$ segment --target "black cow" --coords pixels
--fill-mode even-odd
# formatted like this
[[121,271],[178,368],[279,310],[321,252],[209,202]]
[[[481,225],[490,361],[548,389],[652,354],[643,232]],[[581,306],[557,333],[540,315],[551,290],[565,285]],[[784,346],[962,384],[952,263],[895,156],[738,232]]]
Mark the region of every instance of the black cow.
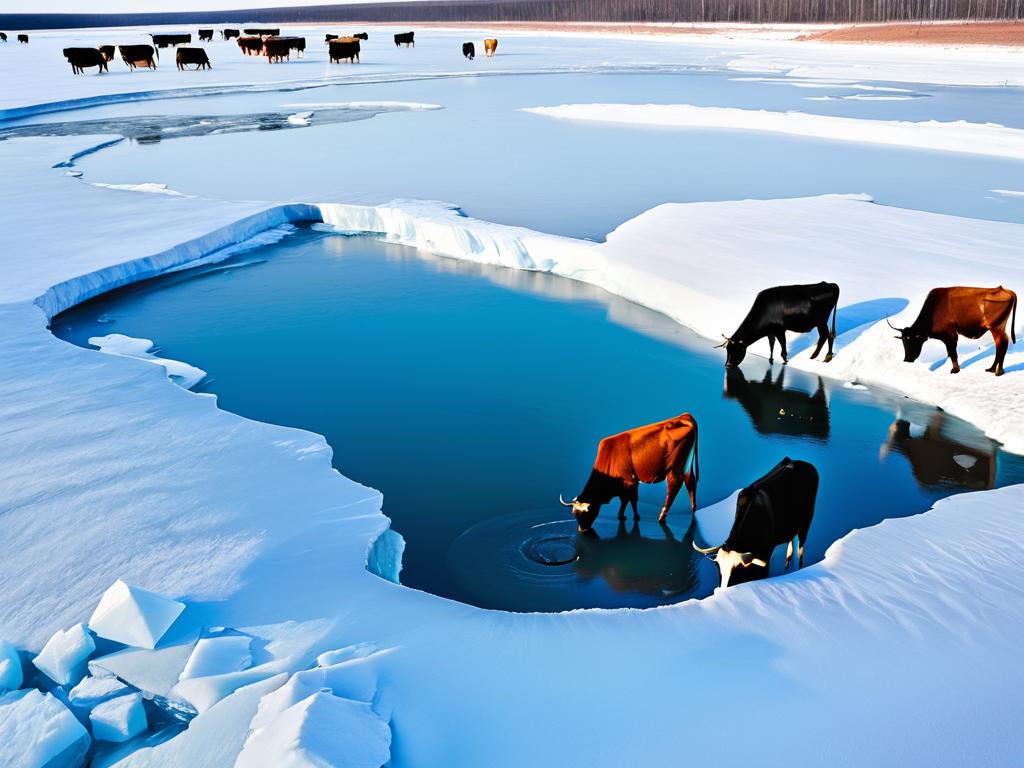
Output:
[[0,42],[7,42],[8,38],[6,33],[0,32]]
[[[816,358],[827,340],[828,352],[824,359],[826,363],[832,359],[839,288],[838,284],[822,282],[817,284],[782,286],[766,289],[758,293],[751,308],[737,330],[720,345],[727,350],[726,368],[741,364],[748,347],[765,336],[769,339],[770,354],[769,362],[774,363],[774,344],[778,339],[783,363],[788,362],[785,331],[804,333],[815,329],[819,330],[819,341],[810,359]],[[832,313],[832,326],[829,332],[828,319]]]
[[397,47],[403,44],[407,47],[411,46],[415,47],[414,36],[414,32],[408,32],[406,33],[396,33],[394,36],[395,45]]
[[329,43],[333,40],[340,38],[342,36],[338,35],[332,34],[329,33],[325,35],[325,43]]
[[351,36],[357,39],[364,41],[368,41],[369,36],[368,33],[363,32],[357,33]]
[[204,69],[213,69],[205,49],[196,47],[182,47],[177,49],[176,54],[176,62],[178,70],[184,70],[190,65],[195,65],[195,70]]
[[155,50],[153,46],[144,44],[136,45],[122,45],[118,46],[122,59],[131,71],[138,67],[144,67],[156,70],[156,64],[154,58]]
[[[696,550],[704,554],[715,553],[715,561],[720,571],[722,587],[767,577],[772,554],[776,546],[788,542],[785,567],[787,571],[793,555],[793,538],[798,540],[798,569],[803,563],[803,551],[813,517],[819,478],[817,470],[809,463],[786,457],[764,476],[742,490],[738,495],[734,522],[726,541],[720,546],[702,549],[693,544]],[[733,573],[738,566],[744,570]]]
[[29,41],[29,36],[26,34],[19,34],[17,37],[19,43],[23,43],[27,44]]
[[280,28],[247,28],[243,30],[246,35],[251,35],[264,37],[271,36],[276,36],[280,35]]
[[163,48],[176,46],[182,44],[186,44],[191,43],[192,37],[191,33],[185,34],[150,34],[154,45],[158,48]]
[[94,66],[98,67],[98,74],[107,71],[107,61],[102,53],[97,48],[76,48],[63,48],[63,54],[67,59],[71,65],[74,74],[84,73],[84,68]]
[[107,62],[113,60],[115,53],[115,45],[102,45],[98,47],[98,49],[104,57]]
[[214,33],[214,29],[198,29],[198,37],[200,41],[205,41],[212,42]]
[[234,38],[238,38],[240,35],[240,30],[232,28],[226,28],[222,30],[222,39],[227,40]]
[[465,42],[462,46],[462,52],[465,58],[472,60],[475,58],[475,44],[472,42]]
[[360,46],[360,40],[353,38],[338,38],[329,42],[329,59],[330,63],[338,63],[343,59],[347,59],[352,63],[359,62]]

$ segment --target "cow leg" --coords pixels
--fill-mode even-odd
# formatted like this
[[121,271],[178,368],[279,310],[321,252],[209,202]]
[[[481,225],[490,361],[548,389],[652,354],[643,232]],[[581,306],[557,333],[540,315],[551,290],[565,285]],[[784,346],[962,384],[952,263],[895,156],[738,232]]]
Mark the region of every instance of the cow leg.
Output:
[[788,544],[785,561],[785,566],[784,570],[788,571],[791,563],[792,557],[794,550],[794,545],[793,540],[790,540]]
[[784,364],[788,363],[788,355],[787,351],[785,333],[785,329],[779,331],[778,338],[780,346],[780,353]]
[[769,363],[772,364],[774,363],[774,351],[775,339],[773,335],[769,334],[768,339],[770,350]]
[[943,338],[943,341],[946,347],[948,356],[952,364],[951,374],[955,374],[960,372],[957,355],[957,336]]
[[618,518],[621,522],[625,520],[625,509],[628,503],[628,495],[625,494],[620,497],[620,508],[618,514]]
[[[829,334],[827,325],[820,325],[817,329],[819,333],[819,338],[816,346],[813,352],[810,356],[810,359],[816,359],[829,336]],[[828,357],[831,357],[831,347],[830,350]]]
[[659,523],[664,523],[668,512],[684,483],[680,477],[673,472],[667,476],[667,492],[665,504],[659,516]]
[[995,358],[992,366],[985,371],[991,372],[998,376],[1002,376],[1005,356],[1009,345],[1009,341],[1005,331],[999,329],[993,328],[991,332],[993,336],[995,349]]
[[802,569],[803,565],[804,547],[808,534],[808,529],[799,532],[798,537],[798,569]]

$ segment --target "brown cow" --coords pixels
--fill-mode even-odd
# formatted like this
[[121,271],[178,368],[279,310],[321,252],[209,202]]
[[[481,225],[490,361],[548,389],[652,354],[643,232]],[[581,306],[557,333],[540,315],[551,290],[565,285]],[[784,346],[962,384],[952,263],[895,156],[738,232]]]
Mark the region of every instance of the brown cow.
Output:
[[[696,492],[699,475],[697,422],[688,412],[679,417],[637,428],[602,439],[592,471],[583,491],[571,502],[559,501],[571,507],[581,532],[589,530],[598,516],[602,505],[617,497],[620,501],[619,519],[623,519],[627,503],[632,505],[635,520],[639,519],[637,508],[639,483],[659,483],[667,479],[667,496],[658,521],[664,523],[668,512],[680,489],[685,485],[689,493],[692,511],[696,509]],[[686,471],[687,460],[693,449],[690,471]]]
[[484,40],[485,56],[488,57],[494,57],[498,43],[497,39],[490,38]]
[[155,50],[153,46],[145,44],[138,44],[134,45],[122,45],[118,46],[122,59],[131,71],[138,67],[144,67],[156,70],[156,64],[154,58],[154,54]]
[[182,47],[177,49],[176,54],[176,62],[178,70],[184,70],[190,65],[195,65],[195,70],[204,69],[213,69],[205,49],[196,47]]
[[290,59],[290,52],[293,50],[298,50],[300,57],[305,47],[305,39],[297,37],[285,37],[275,36],[265,38],[263,46],[263,52],[270,63]]
[[[1016,343],[1014,328],[1017,302],[1017,294],[1000,286],[995,288],[953,287],[932,289],[927,296],[920,313],[912,325],[901,330],[889,324],[895,330],[900,330],[899,338],[903,343],[906,363],[917,360],[927,339],[937,339],[944,343],[952,365],[951,374],[960,372],[957,356],[957,342],[960,335],[976,340],[986,332],[992,332],[995,349],[995,361],[986,371],[999,376],[1003,374],[1003,365],[1009,342]],[[1010,322],[1009,338],[1005,330],[1008,318]]]
[[85,48],[74,47],[63,49],[62,53],[71,65],[74,74],[84,73],[84,68],[94,66],[98,67],[97,75],[107,70],[107,60],[101,52],[95,48]]
[[258,55],[262,55],[264,46],[263,39],[257,36],[251,36],[247,37],[237,37],[237,44],[244,53],[249,56]]
[[354,38],[336,38],[328,43],[329,49],[329,57],[330,63],[334,63],[339,62],[343,59],[347,59],[352,63],[359,61],[360,47],[360,40]]

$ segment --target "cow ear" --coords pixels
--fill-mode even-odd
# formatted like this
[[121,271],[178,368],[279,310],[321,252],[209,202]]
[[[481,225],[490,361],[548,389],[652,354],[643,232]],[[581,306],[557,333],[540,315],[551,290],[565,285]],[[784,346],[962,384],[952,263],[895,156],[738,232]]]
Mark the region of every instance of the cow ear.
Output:
[[752,554],[748,552],[740,554],[740,560],[743,565],[748,567],[754,558]]

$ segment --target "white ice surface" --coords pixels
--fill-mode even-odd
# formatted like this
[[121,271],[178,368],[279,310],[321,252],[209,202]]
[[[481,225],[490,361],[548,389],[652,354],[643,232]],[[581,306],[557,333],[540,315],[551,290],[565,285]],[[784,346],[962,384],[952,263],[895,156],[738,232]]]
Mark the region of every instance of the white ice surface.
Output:
[[[729,730],[729,754],[738,762],[844,761],[850,765],[975,763],[1012,765],[1018,754],[1017,692],[1024,683],[1018,652],[1024,616],[1020,577],[1024,564],[1024,487],[959,496],[924,514],[853,533],[833,546],[823,562],[778,579],[729,589],[711,598],[648,611],[580,611],[557,615],[506,614],[475,609],[380,580],[363,567],[386,525],[379,494],[333,471],[328,446],[316,435],[245,420],[217,409],[213,401],[173,386],[149,364],[69,346],[44,329],[51,315],[96,293],[194,261],[288,221],[327,219],[451,255],[587,278],[688,321],[708,336],[732,329],[758,286],[787,281],[832,252],[843,289],[844,321],[877,322],[880,299],[919,302],[935,258],[962,280],[1020,271],[1018,227],[889,209],[848,198],[659,207],[620,227],[603,246],[476,222],[426,204],[340,210],[328,206],[227,203],[93,187],[45,167],[84,148],[81,138],[0,142],[5,178],[0,205],[17,225],[6,227],[0,286],[0,466],[0,536],[9,555],[0,564],[0,634],[27,648],[39,648],[53,630],[84,619],[107,585],[120,577],[190,602],[180,630],[231,625],[269,643],[277,671],[301,671],[329,650],[371,641],[386,651],[359,660],[375,679],[375,706],[391,714],[393,766],[631,765],[640,745],[650,765],[721,760],[720,734],[741,689],[744,706],[759,713],[756,727]],[[874,375],[925,399],[952,403],[994,434],[1019,435],[1019,370],[996,381],[969,365],[959,377],[898,363],[880,329],[857,333],[850,327],[828,372],[863,381]],[[229,692],[198,716],[181,736],[122,761],[131,766],[231,765],[243,747],[260,698],[286,681],[277,676]],[[143,678],[158,649],[93,661]],[[158,673],[165,691],[174,685],[192,650],[190,645]],[[729,291],[689,263],[702,255],[730,274]],[[900,259],[930,267],[895,281],[889,264]],[[972,70],[971,55],[946,59],[945,70]],[[59,88],[99,88],[104,79],[91,75]],[[623,52],[599,40],[592,48],[611,58]],[[374,559],[395,561],[396,540]],[[803,349],[793,363],[817,369]],[[62,567],[45,567],[56,550]]]
[[96,740],[120,743],[130,739],[146,730],[148,726],[147,718],[141,694],[135,693],[113,698],[96,705],[89,714],[93,735]]
[[90,744],[90,737],[85,728],[67,708],[51,694],[32,689],[25,689],[0,696],[0,765],[21,768],[78,768],[82,765]]
[[[170,380],[186,389],[191,389],[206,377],[206,372],[194,366],[178,361],[160,357],[150,351],[155,346],[151,340],[134,338],[114,333],[99,337],[90,337],[88,341],[105,353],[137,358],[151,362],[164,368]],[[136,646],[140,643],[128,643]]]
[[818,115],[792,111],[784,112],[675,104],[568,104],[559,106],[527,108],[523,111],[553,118],[661,127],[738,130],[786,134],[795,136],[994,156],[1024,160],[1024,130],[988,123],[973,123],[961,120],[948,122],[934,121],[915,122]]
[[198,639],[195,634],[153,650],[138,648],[129,648],[90,660],[88,665],[90,674],[97,676],[114,676],[140,690],[149,698],[158,697],[167,698],[178,680]]
[[41,671],[60,686],[74,686],[86,675],[86,667],[89,656],[95,649],[95,641],[84,625],[80,623],[65,630],[57,630],[50,638],[39,653],[32,661],[35,667]]
[[114,677],[103,677],[87,676],[77,685],[69,691],[68,696],[69,705],[77,711],[88,712],[99,704],[119,696],[122,696],[131,692],[131,688]]
[[179,680],[243,671],[252,665],[251,638],[244,635],[232,635],[201,638],[194,648],[180,676]]
[[23,681],[23,672],[20,658],[15,646],[8,641],[0,640],[0,694],[20,688]]

